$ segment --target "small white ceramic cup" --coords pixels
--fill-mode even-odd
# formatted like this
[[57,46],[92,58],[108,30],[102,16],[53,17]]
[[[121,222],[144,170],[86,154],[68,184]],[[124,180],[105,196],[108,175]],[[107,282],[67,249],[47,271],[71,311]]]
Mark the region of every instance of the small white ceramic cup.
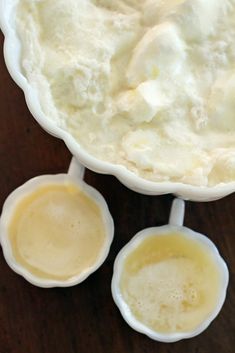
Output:
[[[113,238],[114,232],[114,225],[113,220],[103,196],[96,190],[84,182],[83,180],[85,168],[77,162],[77,160],[73,157],[67,174],[45,175],[39,176],[31,179],[21,186],[16,189],[9,195],[4,204],[0,221],[0,240],[4,256],[6,261],[13,271],[24,277],[27,281],[36,286],[45,288],[58,287],[67,287],[76,285],[84,281],[88,276],[99,268],[105,260],[108,255]],[[100,210],[104,222],[106,235],[106,241],[100,254],[95,264],[81,273],[67,280],[62,281],[58,280],[42,279],[37,277],[19,264],[14,258],[8,234],[8,228],[17,205],[25,196],[29,195],[36,190],[39,186],[51,184],[57,184],[59,185],[65,182],[71,182],[78,186],[90,199],[96,203]]]
[[[195,232],[190,229],[183,226],[185,207],[184,201],[180,199],[175,199],[172,205],[169,221],[169,224],[161,227],[154,227],[145,229],[137,233],[131,240],[119,253],[115,261],[111,288],[114,301],[118,307],[125,321],[135,330],[146,335],[156,341],[169,343],[196,336],[205,330],[216,317],[219,313],[225,300],[229,277],[228,267],[220,255],[216,247],[210,239],[204,235]],[[177,232],[182,233],[190,238],[199,242],[208,248],[208,250],[213,256],[216,264],[221,273],[221,284],[218,302],[212,313],[194,330],[190,332],[181,332],[162,334],[164,333],[159,333],[149,328],[134,317],[128,305],[123,298],[120,289],[119,285],[123,268],[124,262],[128,255],[146,238],[154,234],[164,236],[164,234],[169,234],[169,232]]]

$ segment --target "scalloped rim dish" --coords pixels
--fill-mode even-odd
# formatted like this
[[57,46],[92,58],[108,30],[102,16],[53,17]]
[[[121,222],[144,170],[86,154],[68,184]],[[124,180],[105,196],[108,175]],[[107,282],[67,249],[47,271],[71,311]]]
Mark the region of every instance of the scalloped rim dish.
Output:
[[[115,259],[112,282],[111,289],[112,287],[112,294],[114,301],[118,307],[125,321],[135,330],[146,335],[150,338],[157,341],[169,343],[178,341],[184,339],[188,339],[196,336],[203,332],[209,326],[219,313],[225,301],[229,278],[228,268],[224,260],[220,255],[218,250],[212,241],[206,236],[183,226],[169,225],[158,227],[147,228],[137,233],[121,250]],[[221,281],[220,292],[217,304],[211,314],[192,331],[185,332],[161,333],[153,330],[135,318],[128,305],[123,298],[120,289],[119,285],[124,263],[125,260],[132,251],[145,239],[154,234],[157,236],[163,236],[172,232],[177,232],[186,235],[190,240],[190,238],[202,244],[209,249],[221,274]]]
[[[108,256],[114,235],[114,223],[105,200],[101,194],[95,189],[83,181],[80,177],[68,174],[57,174],[53,175],[42,175],[32,178],[16,189],[8,196],[4,203],[0,220],[0,231],[1,237],[0,241],[5,259],[7,263],[12,270],[26,279],[27,281],[36,286],[44,288],[61,287],[70,287],[81,283],[101,266]],[[60,185],[67,181],[71,182],[78,186],[88,198],[95,202],[99,209],[100,209],[105,228],[106,240],[101,251],[94,264],[83,271],[66,280],[45,279],[39,277],[32,273],[15,259],[12,249],[8,228],[12,217],[18,204],[25,196],[29,195],[37,189],[38,187],[52,184],[56,185]]]
[[20,55],[21,44],[14,27],[14,8],[18,0],[0,0],[0,27],[5,37],[4,46],[4,56],[7,68],[11,76],[18,86],[23,90],[28,108],[35,119],[48,133],[63,140],[70,151],[84,166],[93,171],[103,174],[110,174],[115,176],[128,188],[140,193],[148,195],[158,195],[172,193],[187,200],[198,201],[210,201],[219,199],[232,193],[235,191],[235,182],[223,183],[213,187],[206,187],[194,186],[182,183],[166,182],[153,182],[140,177],[121,165],[117,165],[102,161],[94,157],[83,149],[75,139],[67,132],[59,127],[48,118],[46,116],[41,109],[39,99],[35,91],[21,72]]

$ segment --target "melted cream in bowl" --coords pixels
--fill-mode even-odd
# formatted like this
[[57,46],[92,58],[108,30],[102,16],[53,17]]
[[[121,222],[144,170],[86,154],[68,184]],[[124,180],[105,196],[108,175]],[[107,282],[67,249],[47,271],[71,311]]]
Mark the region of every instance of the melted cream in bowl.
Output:
[[[175,342],[182,339],[194,337],[204,331],[216,317],[222,308],[225,299],[229,276],[227,267],[215,246],[208,238],[187,228],[170,224],[162,227],[147,228],[138,233],[131,240],[119,253],[115,261],[112,282],[112,296],[126,322],[135,330],[146,335],[152,339],[162,342]],[[171,213],[170,222],[179,221],[181,216],[176,214],[174,208]]]
[[221,275],[220,270],[213,257],[203,245],[196,241],[186,238],[183,233],[170,233],[161,236],[154,235],[147,238],[126,257],[121,275],[120,284],[121,294],[124,300],[137,320],[156,332],[165,333],[190,332],[199,326],[213,311],[218,301],[221,288]]
[[47,280],[63,282],[69,281],[90,271],[94,268],[99,261],[109,241],[106,227],[100,207],[81,189],[76,185],[68,182],[59,184],[46,184],[42,186],[38,186],[33,192],[23,197],[16,206],[9,223],[8,230],[8,234],[13,256],[17,264],[26,270],[36,278],[43,280]]

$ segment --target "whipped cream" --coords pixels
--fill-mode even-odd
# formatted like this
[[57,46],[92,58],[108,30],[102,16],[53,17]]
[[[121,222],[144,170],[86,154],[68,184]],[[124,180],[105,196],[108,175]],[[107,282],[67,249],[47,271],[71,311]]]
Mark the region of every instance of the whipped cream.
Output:
[[124,166],[141,177],[155,181],[169,181],[201,186],[211,186],[235,180],[235,0],[229,0],[118,0],[112,1],[104,0],[18,0],[17,13],[17,28],[22,44],[22,68],[25,75],[38,94],[44,114],[59,126],[72,134],[81,146],[91,154],[99,159]]

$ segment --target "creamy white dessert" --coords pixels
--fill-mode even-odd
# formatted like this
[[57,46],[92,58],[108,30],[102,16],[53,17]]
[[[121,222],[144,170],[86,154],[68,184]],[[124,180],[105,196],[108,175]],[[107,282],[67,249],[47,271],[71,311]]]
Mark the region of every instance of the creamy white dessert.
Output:
[[211,186],[235,180],[235,0],[82,0],[19,0],[17,8],[17,28],[22,44],[22,70],[30,83],[38,93],[42,108],[46,116],[71,133],[82,147],[98,159],[122,165],[143,178],[155,181],[170,181],[202,186]]

